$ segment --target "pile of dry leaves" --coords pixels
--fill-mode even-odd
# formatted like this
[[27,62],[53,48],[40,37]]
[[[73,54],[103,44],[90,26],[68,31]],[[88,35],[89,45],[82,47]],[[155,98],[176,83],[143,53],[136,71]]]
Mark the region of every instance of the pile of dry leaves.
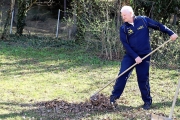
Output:
[[[80,118],[84,117],[88,117],[94,111],[101,111],[105,112],[106,111],[110,111],[118,112],[118,114],[121,114],[124,118],[131,119],[139,118],[146,119],[150,119],[152,112],[153,111],[145,111],[140,108],[132,109],[134,108],[127,108],[123,110],[122,111],[117,109],[117,110],[114,111],[113,107],[112,106],[109,101],[109,98],[102,94],[98,94],[100,95],[92,96],[94,97],[87,100],[84,101],[86,102],[74,103],[70,103],[66,101],[57,99],[50,101],[38,103],[39,108],[38,111],[42,117],[47,117],[51,119],[56,118],[60,119],[59,118],[67,120],[71,120],[68,118],[72,115],[76,115],[76,117]],[[127,104],[127,101],[123,100],[120,102],[123,104]],[[156,115],[165,116],[165,114],[164,114],[158,114]],[[109,118],[105,118],[107,119],[102,119],[105,120],[109,120]],[[174,120],[176,120],[175,117]]]
[[50,101],[45,102],[41,102],[39,105],[39,108],[43,108],[43,109],[45,108],[50,110],[54,110],[52,111],[59,113],[57,112],[70,113],[70,112],[73,113],[87,112],[91,111],[108,110],[112,110],[112,107],[109,102],[109,98],[108,98],[104,95],[102,94],[98,94],[100,95],[92,96],[96,98],[97,99],[90,100],[92,99],[88,100],[84,101],[86,102],[74,103],[70,103],[66,101],[62,100],[57,100],[57,99]]
[[[92,112],[97,111],[104,111],[102,112],[109,111],[114,111],[113,107],[110,105],[109,98],[102,94],[98,94],[100,95],[93,96],[93,100],[92,98],[85,100],[85,102],[75,103],[70,103],[66,101],[57,99],[50,101],[37,103],[38,107],[37,111],[40,117],[41,116],[43,120],[43,118],[48,119],[58,119],[60,118],[64,120],[70,120],[69,117],[71,118],[72,117],[75,115],[76,115],[76,119],[81,119],[82,117],[86,117],[90,116]],[[110,119],[106,119],[104,120],[108,120]]]

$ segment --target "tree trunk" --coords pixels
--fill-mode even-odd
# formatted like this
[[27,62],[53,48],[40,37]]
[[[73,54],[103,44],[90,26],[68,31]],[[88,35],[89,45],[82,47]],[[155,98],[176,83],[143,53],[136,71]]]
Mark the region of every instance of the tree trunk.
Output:
[[81,3],[81,1],[80,0],[76,0],[77,5],[76,9],[77,13],[76,11],[77,15],[77,33],[75,42],[78,44],[81,44],[83,42],[84,38],[84,34],[83,30],[84,26],[83,28],[84,24],[83,26],[83,9]]
[[26,15],[28,11],[29,9],[30,11],[31,6],[35,3],[36,3],[37,0],[32,0],[34,1],[30,0],[18,0],[18,8],[17,23],[17,27],[16,25],[17,29],[16,34],[18,35],[22,35],[23,34],[23,30],[26,24],[25,23]]
[[26,13],[26,1],[24,0],[18,0],[18,8],[17,23],[17,27],[16,25],[17,29],[16,34],[18,35],[22,35],[24,27],[25,27],[25,23]]

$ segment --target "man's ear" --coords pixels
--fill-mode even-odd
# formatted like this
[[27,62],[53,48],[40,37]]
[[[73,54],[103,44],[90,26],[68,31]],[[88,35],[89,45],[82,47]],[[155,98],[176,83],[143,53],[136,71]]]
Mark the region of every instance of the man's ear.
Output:
[[131,17],[133,17],[133,13],[131,11],[130,13]]

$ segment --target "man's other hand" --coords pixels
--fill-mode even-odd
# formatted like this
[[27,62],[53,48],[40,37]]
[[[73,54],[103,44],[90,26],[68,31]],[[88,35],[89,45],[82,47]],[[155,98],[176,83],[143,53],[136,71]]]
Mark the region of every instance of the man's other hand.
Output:
[[176,40],[178,36],[177,34],[174,34],[170,36],[171,41],[172,40]]

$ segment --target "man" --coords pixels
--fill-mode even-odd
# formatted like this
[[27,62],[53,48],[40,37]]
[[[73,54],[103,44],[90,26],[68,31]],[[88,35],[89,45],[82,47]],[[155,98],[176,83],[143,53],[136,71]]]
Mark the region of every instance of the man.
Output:
[[[124,23],[120,28],[120,39],[126,51],[126,53],[122,60],[121,64],[121,68],[119,74],[120,74],[131,66],[136,62],[137,64],[135,67],[137,76],[138,84],[141,94],[142,99],[144,102],[143,108],[146,110],[150,109],[152,102],[152,98],[150,94],[149,75],[150,57],[148,57],[142,61],[142,58],[151,52],[150,42],[149,31],[149,27],[153,29],[158,30],[169,35],[171,40],[176,40],[178,36],[171,30],[165,26],[160,23],[149,18],[144,16],[135,16],[132,7],[128,6],[123,6],[121,10],[121,15],[124,22]],[[110,103],[113,105],[115,103],[116,99],[120,98],[126,84],[127,80],[131,73],[133,69],[131,69],[117,79],[113,89],[112,94],[110,97]]]

